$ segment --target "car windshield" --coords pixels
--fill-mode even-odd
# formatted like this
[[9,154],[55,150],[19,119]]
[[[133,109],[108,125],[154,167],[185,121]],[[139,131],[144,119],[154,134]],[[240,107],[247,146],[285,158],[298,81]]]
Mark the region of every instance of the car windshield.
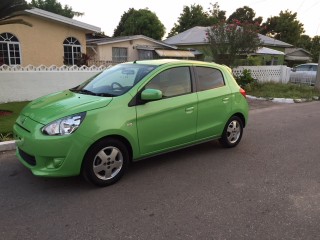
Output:
[[105,70],[101,73],[88,80],[82,84],[77,87],[69,90],[78,93],[92,95],[110,97],[119,96],[127,92],[149,73],[158,66],[152,65],[146,65],[131,63],[133,64],[120,64]]

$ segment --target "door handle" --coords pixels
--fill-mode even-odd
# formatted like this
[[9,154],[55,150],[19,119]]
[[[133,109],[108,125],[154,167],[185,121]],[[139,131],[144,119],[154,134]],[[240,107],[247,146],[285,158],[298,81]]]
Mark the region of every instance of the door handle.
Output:
[[226,97],[222,99],[223,102],[227,102],[229,99],[229,97]]
[[194,107],[189,107],[185,109],[185,112],[188,114],[192,113],[194,109]]

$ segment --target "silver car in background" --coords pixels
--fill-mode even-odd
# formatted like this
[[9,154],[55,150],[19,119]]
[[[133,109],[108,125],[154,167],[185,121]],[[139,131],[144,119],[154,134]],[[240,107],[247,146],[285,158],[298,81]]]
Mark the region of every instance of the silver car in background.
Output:
[[317,63],[308,63],[304,64],[298,65],[293,68],[292,69],[290,73],[290,78],[289,82],[294,83],[301,84],[314,85],[315,83],[318,65]]

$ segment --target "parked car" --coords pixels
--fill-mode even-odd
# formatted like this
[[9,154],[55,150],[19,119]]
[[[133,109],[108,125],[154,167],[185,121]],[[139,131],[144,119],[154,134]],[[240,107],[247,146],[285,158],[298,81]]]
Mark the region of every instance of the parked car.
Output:
[[245,91],[238,86],[229,68],[218,64],[183,60],[169,60],[162,59],[130,62],[117,65],[86,81],[82,84],[74,88],[42,97],[28,104],[17,119],[14,126],[14,135],[16,139],[17,150],[16,154],[21,162],[37,176],[56,177],[72,176],[81,174],[89,181],[99,186],[106,186],[117,182],[124,173],[131,161],[136,161],[154,155],[216,139],[225,147],[234,147],[239,143],[248,120],[248,104],[245,97]]
[[313,85],[315,84],[317,71],[318,65],[317,63],[309,63],[305,64],[297,65],[296,67],[292,68],[290,75],[290,82],[295,83],[304,84]]

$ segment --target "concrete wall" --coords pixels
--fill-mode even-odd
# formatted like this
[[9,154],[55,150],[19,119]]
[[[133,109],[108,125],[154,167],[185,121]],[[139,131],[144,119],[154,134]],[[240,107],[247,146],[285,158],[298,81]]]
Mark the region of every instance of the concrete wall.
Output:
[[67,89],[74,87],[103,70],[105,68],[86,68],[86,69],[74,67],[65,67],[53,69],[42,67],[32,70],[24,68],[19,70],[17,69],[13,70],[9,67],[5,70],[3,70],[4,66],[0,67],[0,103],[20,101],[28,101],[33,100],[41,96]]

